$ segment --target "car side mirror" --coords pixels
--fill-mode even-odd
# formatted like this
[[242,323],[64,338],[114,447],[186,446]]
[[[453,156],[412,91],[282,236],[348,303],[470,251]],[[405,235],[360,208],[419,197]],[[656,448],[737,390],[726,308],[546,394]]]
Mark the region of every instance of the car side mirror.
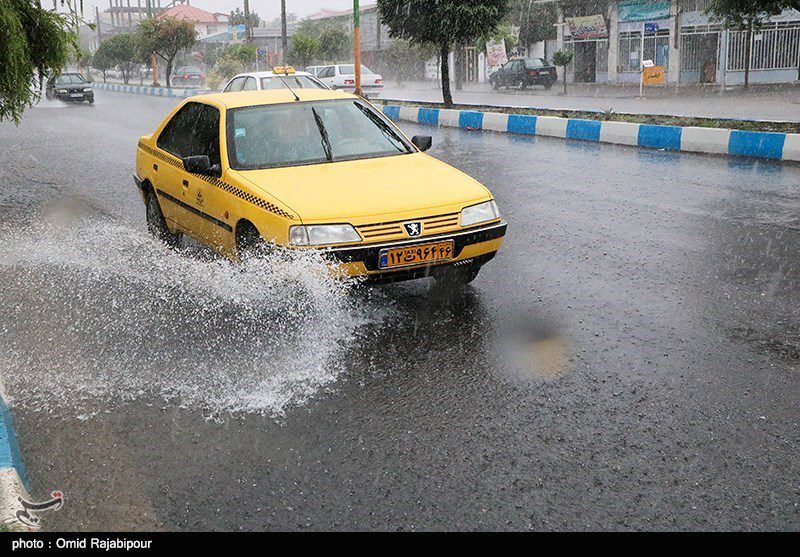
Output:
[[432,137],[423,135],[416,135],[412,137],[411,142],[421,151],[426,151],[431,148],[432,144]]
[[185,157],[182,160],[185,170],[190,173],[208,176],[219,177],[221,176],[221,170],[220,166],[216,164],[212,165],[208,155],[197,155]]

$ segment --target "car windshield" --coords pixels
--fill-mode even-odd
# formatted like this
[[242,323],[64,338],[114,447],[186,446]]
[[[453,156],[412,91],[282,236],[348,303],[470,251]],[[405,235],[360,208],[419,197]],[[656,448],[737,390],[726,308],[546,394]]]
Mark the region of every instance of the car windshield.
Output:
[[181,67],[176,70],[175,73],[202,73],[199,67]]
[[262,90],[272,90],[285,88],[285,84],[292,88],[305,88],[309,89],[318,88],[325,88],[324,86],[307,76],[290,75],[288,76],[282,76],[283,84],[281,80],[278,76],[264,77],[261,78],[261,86]]
[[61,74],[56,80],[56,84],[62,85],[71,84],[75,84],[86,83],[85,79],[79,74]]
[[228,116],[228,148],[231,167],[239,170],[270,168],[379,157],[413,152],[412,147],[382,116],[361,100],[340,100],[256,106],[231,109]]
[[546,65],[544,61],[538,57],[534,59],[525,59],[525,65],[526,69],[535,69],[544,67]]
[[[344,75],[355,74],[355,66],[351,64],[352,65],[344,65],[340,66],[340,73]],[[361,64],[361,74],[373,74],[372,70]]]

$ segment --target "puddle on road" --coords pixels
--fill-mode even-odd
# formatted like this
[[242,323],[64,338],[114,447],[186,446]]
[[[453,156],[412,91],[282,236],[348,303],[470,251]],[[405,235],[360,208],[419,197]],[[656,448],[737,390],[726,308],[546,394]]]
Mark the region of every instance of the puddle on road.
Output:
[[39,216],[34,222],[47,222],[46,226],[0,232],[0,373],[13,405],[56,415],[87,417],[129,400],[164,401],[201,411],[208,417],[240,412],[279,416],[290,406],[304,402],[335,381],[344,368],[340,356],[369,319],[379,321],[371,301],[379,292],[361,296],[348,295],[355,282],[328,277],[319,256],[307,255],[250,262],[242,267],[224,260],[172,252],[151,239],[143,229],[98,216],[77,218],[69,210],[67,216],[56,211]]

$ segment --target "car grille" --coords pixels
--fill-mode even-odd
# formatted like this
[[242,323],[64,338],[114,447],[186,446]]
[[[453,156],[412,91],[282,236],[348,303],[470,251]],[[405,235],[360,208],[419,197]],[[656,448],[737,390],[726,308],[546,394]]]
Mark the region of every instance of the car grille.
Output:
[[452,213],[450,214],[440,215],[415,219],[382,223],[378,223],[359,226],[356,228],[366,243],[378,242],[405,239],[409,237],[406,233],[403,227],[403,223],[414,222],[422,222],[422,232],[421,236],[433,235],[447,232],[451,229],[455,229],[459,228],[459,213]]

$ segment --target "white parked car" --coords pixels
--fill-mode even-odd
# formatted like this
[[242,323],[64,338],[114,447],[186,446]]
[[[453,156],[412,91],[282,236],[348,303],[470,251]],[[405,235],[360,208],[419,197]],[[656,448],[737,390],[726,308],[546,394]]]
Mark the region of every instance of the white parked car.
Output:
[[305,71],[315,76],[317,76],[320,71],[327,66],[309,66],[305,68]]
[[299,89],[307,88],[327,89],[328,87],[312,75],[306,72],[297,72],[290,66],[275,68],[275,71],[252,72],[242,73],[235,76],[224,86],[223,92],[251,91],[280,89],[286,86]]
[[[325,67],[317,73],[317,78],[330,88],[335,89],[341,89],[351,92],[355,92],[355,68],[354,64],[338,64]],[[381,75],[375,73],[368,68],[362,65],[361,68],[361,88],[362,94],[366,97],[377,97],[382,93],[383,87],[383,80]]]

